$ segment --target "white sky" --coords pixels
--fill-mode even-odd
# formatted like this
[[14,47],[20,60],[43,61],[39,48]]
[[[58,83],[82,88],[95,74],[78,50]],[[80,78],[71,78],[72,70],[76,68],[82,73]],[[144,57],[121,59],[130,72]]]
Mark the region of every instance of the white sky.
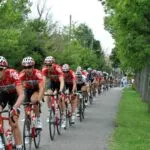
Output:
[[[50,7],[51,9],[50,13],[52,14],[53,18],[54,21],[58,21],[60,25],[65,25],[69,24],[69,17],[70,13],[72,16],[72,21],[75,22],[82,23],[86,23],[92,30],[94,34],[95,39],[99,40],[100,41],[104,52],[108,55],[110,54],[112,49],[114,46],[114,41],[109,33],[105,30],[104,29],[104,17],[105,15],[104,10],[100,2],[97,1],[99,0],[47,0],[46,5],[46,7],[47,11]],[[33,3],[32,9],[32,13],[31,15],[32,17],[37,15],[36,4],[37,4],[38,0],[31,0]],[[41,1],[41,5],[42,7],[42,2],[46,1],[44,0],[40,0]]]

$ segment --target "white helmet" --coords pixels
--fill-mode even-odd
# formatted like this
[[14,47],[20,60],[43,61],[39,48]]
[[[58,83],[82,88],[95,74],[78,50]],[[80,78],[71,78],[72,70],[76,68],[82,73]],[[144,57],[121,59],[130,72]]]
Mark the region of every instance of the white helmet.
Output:
[[22,62],[22,66],[26,66],[24,67],[29,66],[34,66],[35,64],[35,62],[33,58],[29,56],[24,58],[23,58]]
[[79,70],[76,71],[76,76],[79,77],[83,76],[82,75],[82,72]]
[[92,71],[92,68],[90,67],[86,69],[88,70],[86,71]]
[[46,65],[50,65],[54,63],[55,61],[54,57],[52,56],[47,56],[44,61],[45,66]]
[[82,71],[82,67],[80,66],[78,66],[76,70]]
[[0,65],[1,69],[3,67],[5,67],[3,68],[8,67],[8,63],[6,59],[4,58],[6,57],[0,56]]
[[63,72],[65,72],[69,71],[70,68],[68,64],[64,64],[62,67]]

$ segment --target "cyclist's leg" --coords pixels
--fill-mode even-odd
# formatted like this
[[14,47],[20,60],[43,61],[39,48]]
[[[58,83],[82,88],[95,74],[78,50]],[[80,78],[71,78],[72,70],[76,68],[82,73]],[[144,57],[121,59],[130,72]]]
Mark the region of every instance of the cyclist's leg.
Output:
[[[10,124],[12,128],[13,133],[15,140],[16,148],[22,148],[22,139],[20,127],[18,122],[19,118],[18,116],[20,115],[18,114],[19,115],[15,115],[14,114],[13,119],[15,122],[12,121],[12,119],[10,119]],[[10,100],[8,102],[8,103],[11,108],[13,107],[17,99],[17,93],[14,93],[7,95],[6,99]]]

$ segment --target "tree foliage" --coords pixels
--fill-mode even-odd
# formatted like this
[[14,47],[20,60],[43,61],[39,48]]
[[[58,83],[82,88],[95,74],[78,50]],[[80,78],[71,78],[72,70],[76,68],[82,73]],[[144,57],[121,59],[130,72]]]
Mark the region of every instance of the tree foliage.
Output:
[[116,42],[116,48],[117,56],[121,62],[121,66],[126,69],[130,68],[136,71],[137,70],[142,69],[145,65],[150,64],[150,61],[146,61],[144,60],[149,60],[150,56],[150,10],[149,12],[150,5],[150,1],[148,0],[136,0],[132,1],[128,0],[123,1],[113,0],[105,0],[105,2],[104,6],[107,13],[107,17],[105,19],[105,26],[108,31],[112,34]]
[[64,27],[61,31],[57,24],[58,23],[53,23],[47,14],[44,20],[41,13],[44,11],[44,4],[42,10],[38,10],[38,14],[42,16],[34,19],[28,19],[28,14],[30,10],[31,3],[27,0],[11,0],[7,1],[3,0],[0,3],[0,47],[0,54],[7,58],[11,67],[14,67],[20,70],[22,58],[26,56],[31,56],[35,59],[36,63],[36,67],[40,68],[43,63],[44,58],[49,55],[56,57],[57,62],[60,64],[66,63],[70,64],[74,70],[79,64],[85,69],[90,66],[94,68],[100,69],[104,68],[105,64],[104,54],[101,47],[100,41],[96,40],[91,29],[85,24],[72,24],[72,28],[70,33],[70,26]]

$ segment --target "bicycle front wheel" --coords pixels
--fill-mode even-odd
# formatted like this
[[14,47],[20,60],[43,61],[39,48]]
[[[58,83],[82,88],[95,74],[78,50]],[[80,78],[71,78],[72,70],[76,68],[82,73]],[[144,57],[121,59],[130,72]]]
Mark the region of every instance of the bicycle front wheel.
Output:
[[57,110],[58,112],[57,113],[56,120],[57,132],[59,136],[61,133],[61,125],[62,117],[61,110],[59,106],[59,104]]
[[50,139],[53,140],[54,140],[55,132],[55,111],[53,107],[50,111],[49,122],[49,129]]
[[31,119],[28,117],[26,117],[24,122],[23,133],[23,142],[24,150],[32,150],[32,142],[31,127]]
[[0,146],[0,150],[5,150],[6,146],[5,148],[5,139],[3,134],[1,132],[0,135],[0,139],[1,143]]
[[41,129],[35,129],[35,130],[34,142],[35,148],[39,148],[41,136]]

